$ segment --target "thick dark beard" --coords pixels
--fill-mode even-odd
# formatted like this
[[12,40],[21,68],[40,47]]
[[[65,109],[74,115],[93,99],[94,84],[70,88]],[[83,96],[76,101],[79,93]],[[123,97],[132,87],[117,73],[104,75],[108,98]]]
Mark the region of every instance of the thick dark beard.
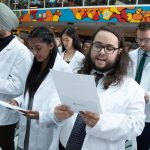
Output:
[[100,72],[104,72],[103,73],[107,72],[111,70],[115,67],[116,63],[116,60],[115,62],[110,64],[111,63],[107,64],[107,66],[103,68],[98,68],[95,64],[91,58],[90,57],[91,64],[91,68],[96,70]]

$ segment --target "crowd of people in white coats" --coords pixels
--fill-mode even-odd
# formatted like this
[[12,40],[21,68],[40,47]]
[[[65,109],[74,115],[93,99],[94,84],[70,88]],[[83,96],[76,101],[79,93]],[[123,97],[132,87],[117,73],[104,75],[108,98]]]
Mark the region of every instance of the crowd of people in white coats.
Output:
[[[150,70],[150,22],[142,22],[137,25],[137,42],[140,47],[128,53],[124,47],[124,37],[121,31],[114,26],[110,25],[105,26],[101,26],[93,36],[92,41],[86,41],[82,47],[77,33],[74,28],[68,27],[62,31],[61,37],[57,39],[52,31],[47,28],[42,26],[34,28],[27,37],[27,44],[20,34],[19,38],[11,34],[11,30],[17,28],[19,23],[17,18],[10,8],[0,2],[0,93],[0,100],[20,107],[27,111],[22,110],[22,114],[0,105],[0,148],[3,150],[90,150],[125,150],[125,142],[135,140],[134,144],[136,144],[137,150],[148,150],[150,147],[150,106],[149,102],[150,92],[150,78],[149,74]],[[103,112],[99,114],[89,111],[82,111],[78,113],[73,112],[69,107],[61,103],[51,73],[51,69],[64,72],[75,73],[94,76],[97,81],[96,86],[100,104]],[[14,145],[14,137],[17,126],[18,130],[18,134],[17,149]],[[61,42],[62,44],[58,47]]]

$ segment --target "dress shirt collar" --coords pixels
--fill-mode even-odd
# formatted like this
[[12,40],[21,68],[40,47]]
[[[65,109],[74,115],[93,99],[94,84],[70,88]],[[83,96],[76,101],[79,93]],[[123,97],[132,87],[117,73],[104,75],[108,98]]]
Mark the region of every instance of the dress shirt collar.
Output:
[[93,75],[96,73],[101,74],[103,74],[105,77],[107,74],[108,73],[111,71],[104,72],[101,72],[95,69],[92,69],[90,74]]
[[144,51],[144,50],[140,48],[139,50],[139,54],[140,56],[143,55],[144,52],[146,52],[147,56],[150,57],[150,51]]

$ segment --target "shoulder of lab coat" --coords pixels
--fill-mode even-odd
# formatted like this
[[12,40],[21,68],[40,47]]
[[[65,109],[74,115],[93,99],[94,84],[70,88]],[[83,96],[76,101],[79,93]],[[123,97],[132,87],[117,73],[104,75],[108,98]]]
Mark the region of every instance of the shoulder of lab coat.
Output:
[[79,69],[80,71],[81,66],[82,68],[82,63],[85,57],[82,53],[76,50],[75,54],[74,55],[69,64],[69,65],[72,69],[72,70],[75,74]]
[[62,46],[58,47],[58,53],[61,54],[62,52]]
[[[19,42],[17,38],[15,37],[10,43],[9,45],[4,48],[2,52],[4,53],[3,56],[6,57],[6,65],[8,61],[12,62],[10,61],[12,60],[7,60],[6,53],[8,57],[8,53],[13,57],[11,57],[12,59],[14,64],[12,64],[12,68],[10,69],[9,76],[6,78],[0,78],[0,93],[3,94],[18,96],[18,95],[22,94],[24,87],[27,75],[31,66],[32,62],[32,61],[29,50],[23,44]],[[4,66],[4,70],[5,72],[5,67],[7,66]]]
[[66,63],[60,55],[58,52],[56,58],[54,65],[52,69],[55,70],[57,70],[65,72],[71,72],[72,74],[72,70],[68,63]]
[[132,50],[132,51],[128,53],[130,58],[134,63],[137,62],[138,56],[138,52],[140,48],[136,48],[138,49]]
[[[92,128],[88,127],[86,129],[88,135],[90,135],[101,138],[105,140],[115,141],[116,140],[123,140],[132,139],[132,138],[137,136],[140,135],[144,127],[145,117],[144,110],[145,106],[144,97],[144,91],[134,80],[130,79],[127,77],[128,78],[123,81],[126,83],[122,83],[126,86],[126,91],[127,99],[130,99],[130,102],[127,107],[125,112],[121,113],[105,112],[104,111],[101,115],[100,113],[100,118],[96,125]],[[121,99],[118,99],[118,101],[121,101]],[[122,107],[124,105],[126,105],[122,103]],[[117,96],[116,94],[116,98],[117,100]]]
[[138,52],[140,48],[136,48],[138,49],[135,49],[129,52],[129,56],[137,55]]
[[[77,73],[78,69],[79,71],[82,65],[82,63],[85,57],[82,53],[77,50],[76,51],[69,64],[70,68],[71,68],[73,73]],[[62,52],[61,54],[60,52],[60,56],[63,58],[64,57],[64,53],[66,52]]]
[[139,48],[134,50],[130,52],[129,51],[129,56],[131,60],[131,61],[128,66],[128,75],[133,78],[135,77],[135,76],[137,65],[138,54]]
[[19,107],[21,107],[21,104],[24,99],[24,92],[23,94],[13,99],[16,101],[17,101]]
[[[50,126],[54,123],[58,125],[64,124],[63,123],[63,122],[58,120],[55,116],[54,113],[55,105],[56,107],[59,103],[60,105],[60,102],[58,94],[55,86],[53,80],[51,80],[51,84],[53,84],[54,85],[53,92],[54,90],[53,95],[53,100],[52,98],[49,106],[49,112],[39,111],[39,122],[43,127],[43,125]],[[55,70],[66,72],[68,72],[72,73],[71,69],[67,63],[63,60],[59,54],[58,53],[54,64],[54,65],[52,69]],[[51,73],[49,73],[50,78],[52,78],[51,75]]]

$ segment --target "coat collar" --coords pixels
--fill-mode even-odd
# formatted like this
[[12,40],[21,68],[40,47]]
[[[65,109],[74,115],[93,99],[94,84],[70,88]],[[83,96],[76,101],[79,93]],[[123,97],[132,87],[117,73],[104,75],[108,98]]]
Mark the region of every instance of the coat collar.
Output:
[[19,42],[16,36],[15,38],[13,38],[11,42],[0,52],[0,56],[4,54],[8,51],[12,49],[14,49],[15,46],[17,42]]
[[[37,93],[40,89],[44,87],[48,84],[51,84],[52,79],[50,74],[52,73],[49,72],[39,87],[36,92]],[[61,62],[60,58],[62,57],[58,54],[57,54],[54,64],[53,68],[51,69],[58,70],[56,69],[60,68]]]

